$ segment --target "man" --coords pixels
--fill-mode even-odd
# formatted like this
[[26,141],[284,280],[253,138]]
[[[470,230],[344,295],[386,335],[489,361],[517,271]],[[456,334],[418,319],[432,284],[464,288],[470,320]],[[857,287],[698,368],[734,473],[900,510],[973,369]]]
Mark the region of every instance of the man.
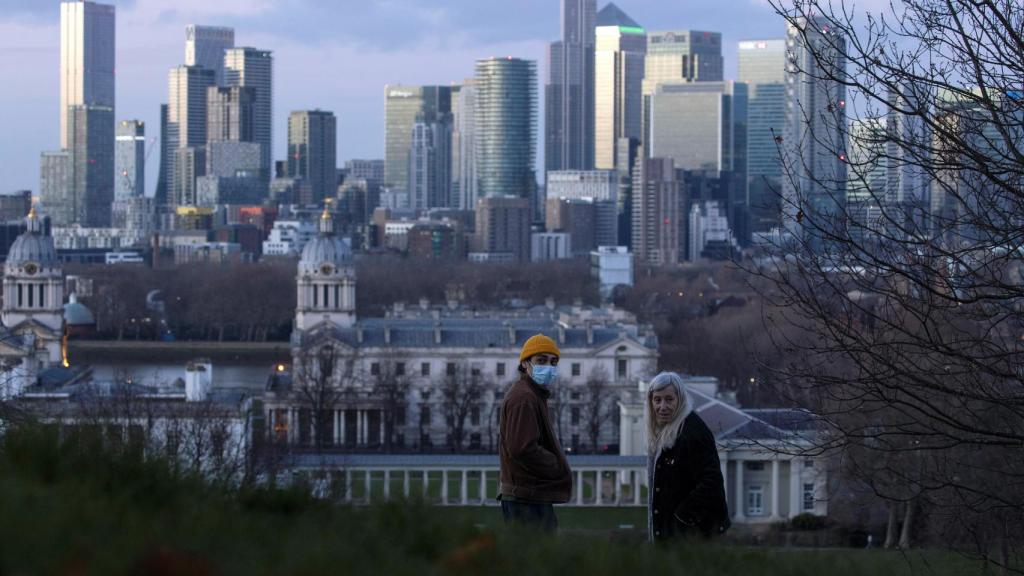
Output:
[[551,532],[557,529],[557,520],[552,504],[569,502],[572,486],[571,472],[553,430],[547,404],[556,375],[560,352],[555,342],[544,334],[537,334],[526,341],[520,353],[519,366],[520,378],[506,393],[500,412],[499,450],[501,468],[499,497],[506,523],[535,526]]

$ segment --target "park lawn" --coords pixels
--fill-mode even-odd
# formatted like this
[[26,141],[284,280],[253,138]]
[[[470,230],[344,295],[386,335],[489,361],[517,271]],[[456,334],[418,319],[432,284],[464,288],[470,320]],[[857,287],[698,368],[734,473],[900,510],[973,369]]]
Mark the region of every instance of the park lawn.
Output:
[[[772,549],[701,543],[653,547],[642,540],[644,508],[558,508],[563,532],[557,535],[506,529],[495,506],[444,507],[412,502],[397,502],[368,506],[351,506],[312,498],[307,489],[232,488],[178,475],[163,462],[146,460],[137,455],[75,450],[8,431],[0,441],[0,523],[0,574],[193,575],[351,574],[414,575],[453,574],[588,576],[658,574],[854,576],[863,574],[956,576],[980,573],[981,566],[947,553],[933,552],[902,554],[881,551]],[[624,523],[635,526],[628,537],[622,537]]]

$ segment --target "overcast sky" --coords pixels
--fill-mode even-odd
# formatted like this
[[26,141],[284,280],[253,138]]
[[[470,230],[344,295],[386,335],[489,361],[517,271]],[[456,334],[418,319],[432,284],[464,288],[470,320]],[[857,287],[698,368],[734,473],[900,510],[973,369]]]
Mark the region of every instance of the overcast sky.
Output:
[[[348,158],[383,158],[383,86],[388,83],[447,84],[472,76],[475,59],[509,55],[538,61],[540,82],[545,77],[544,46],[559,34],[559,0],[117,0],[117,119],[141,119],[147,123],[147,138],[159,136],[159,105],[167,100],[167,70],[184,62],[184,27],[190,23],[235,27],[237,45],[273,50],[275,59],[274,156],[281,159],[286,143],[286,118],[291,110],[317,108],[334,111],[338,118],[338,165]],[[29,188],[38,194],[39,153],[59,147],[59,0],[0,0],[0,64],[5,86],[0,91],[0,193]],[[728,79],[736,77],[736,43],[742,39],[783,37],[785,27],[764,0],[623,0],[616,4],[648,30],[687,28],[722,32]],[[160,154],[153,152],[147,165],[147,192],[152,193]]]

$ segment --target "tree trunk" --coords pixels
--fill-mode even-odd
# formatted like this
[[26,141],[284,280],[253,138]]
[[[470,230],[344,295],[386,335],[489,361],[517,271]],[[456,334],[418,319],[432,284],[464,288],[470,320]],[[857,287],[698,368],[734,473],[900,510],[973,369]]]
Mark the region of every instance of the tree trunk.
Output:
[[884,542],[884,548],[889,549],[893,548],[896,543],[896,537],[898,518],[898,504],[894,503],[890,503],[887,505],[888,511],[888,516],[885,541]]
[[910,500],[907,504],[906,511],[899,541],[899,547],[901,550],[905,550],[909,549],[911,544],[912,526],[915,520],[917,504],[915,500]]

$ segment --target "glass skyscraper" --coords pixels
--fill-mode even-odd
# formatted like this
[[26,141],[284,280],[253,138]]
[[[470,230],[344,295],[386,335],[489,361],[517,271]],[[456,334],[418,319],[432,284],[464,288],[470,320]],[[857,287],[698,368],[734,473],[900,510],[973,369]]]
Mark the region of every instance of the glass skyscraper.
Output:
[[545,170],[588,169],[593,165],[594,112],[594,61],[596,0],[561,0],[561,40],[549,44],[547,56],[549,77],[545,87]]
[[[67,122],[69,106],[101,106],[113,109],[115,105],[115,6],[78,0],[61,2],[60,10],[61,26],[60,67],[60,140],[62,149],[69,149],[70,143]],[[112,126],[105,132],[112,133]],[[112,137],[110,147],[114,147]]]
[[413,136],[413,126],[418,121],[433,123],[441,121],[450,121],[452,88],[444,86],[415,86],[389,85],[385,88],[385,162],[384,185],[393,189],[407,192],[409,180],[409,154]]
[[845,87],[839,82],[826,80],[829,76],[836,77],[846,68],[842,53],[845,39],[825,36],[835,34],[826,20],[801,20],[787,25],[787,50],[792,60],[786,75],[787,98],[786,121],[783,137],[784,163],[786,177],[782,178],[781,195],[782,224],[785,229],[808,242],[812,249],[826,249],[823,232],[812,228],[829,226],[842,213],[846,190],[846,102]]
[[739,69],[738,80],[749,85],[747,157],[752,231],[766,231],[778,225],[779,217],[778,193],[781,184],[782,166],[776,137],[782,137],[786,121],[786,95],[785,72],[786,44],[785,39],[740,41],[738,48]]
[[337,125],[335,115],[330,111],[313,110],[292,112],[289,117],[288,134],[288,176],[294,178],[303,178],[310,184],[311,202],[319,204],[326,198],[336,197],[338,184],[336,159],[337,151]]
[[185,66],[200,66],[215,71],[215,83],[223,86],[225,79],[224,70],[225,54],[226,50],[234,47],[234,30],[229,27],[219,27],[190,24],[186,28],[186,41]]
[[265,178],[269,179],[271,171],[273,120],[273,57],[270,51],[246,47],[226,49],[224,57],[225,85],[230,86],[251,87],[255,90],[253,136],[255,141],[261,145],[262,165]]
[[536,185],[534,171],[537,104],[536,95],[536,62],[506,56],[476,61],[475,87],[476,91],[475,130],[477,182],[478,197],[511,195],[531,199]]
[[594,164],[596,168],[610,170],[616,167],[616,154],[620,138],[640,139],[642,134],[642,86],[647,39],[645,32],[637,23],[613,4],[607,4],[597,16],[595,66]]
[[170,70],[169,77],[169,98],[167,124],[165,135],[167,150],[167,162],[165,176],[168,188],[168,202],[173,204],[188,196],[184,191],[194,188],[194,182],[182,181],[193,175],[202,175],[205,165],[205,161],[197,174],[194,170],[180,170],[177,165],[182,156],[181,149],[204,147],[207,143],[207,89],[214,84],[215,75],[213,70],[197,66],[179,66]]

